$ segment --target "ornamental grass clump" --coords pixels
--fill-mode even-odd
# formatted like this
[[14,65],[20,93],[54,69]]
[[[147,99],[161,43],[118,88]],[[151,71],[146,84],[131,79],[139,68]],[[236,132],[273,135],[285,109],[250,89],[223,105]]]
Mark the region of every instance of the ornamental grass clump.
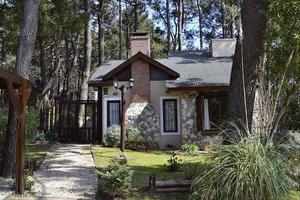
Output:
[[218,148],[211,152],[210,160],[212,164],[211,169],[200,174],[194,181],[192,185],[192,193],[189,199],[209,200],[207,199],[224,200],[272,200],[287,199],[290,191],[297,187],[297,183],[292,175],[290,165],[291,164],[287,159],[285,155],[281,154],[283,146],[284,145],[267,147],[260,138],[253,135],[246,131],[245,133],[240,130],[230,132],[234,139],[230,139],[230,145],[225,145]]

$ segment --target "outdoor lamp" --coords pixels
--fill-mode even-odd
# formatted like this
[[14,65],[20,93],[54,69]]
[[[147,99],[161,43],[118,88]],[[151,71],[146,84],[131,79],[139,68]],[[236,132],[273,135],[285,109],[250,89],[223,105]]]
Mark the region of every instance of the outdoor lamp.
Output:
[[117,91],[118,87],[118,84],[117,79],[114,79],[113,84],[114,87]]
[[132,78],[130,78],[129,83],[129,88],[132,88],[134,84],[134,79]]

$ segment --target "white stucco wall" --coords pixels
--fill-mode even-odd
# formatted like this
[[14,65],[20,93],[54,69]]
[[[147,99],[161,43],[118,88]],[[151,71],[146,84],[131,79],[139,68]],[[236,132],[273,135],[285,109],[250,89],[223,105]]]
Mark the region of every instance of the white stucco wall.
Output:
[[[150,91],[151,102],[150,102],[159,116],[160,118],[160,103],[161,105],[160,98],[162,96],[179,96],[179,105],[181,105],[180,98],[180,94],[178,93],[166,93],[167,89],[165,85],[165,81],[151,81],[150,84]],[[181,132],[181,115],[179,118],[179,135],[161,135],[161,133],[159,133],[160,137],[160,141],[159,144],[160,148],[164,148],[168,145],[176,146],[178,147],[180,146],[182,141]],[[116,98],[120,98],[121,94],[120,90],[116,91],[114,87],[109,85],[108,89],[108,93],[107,95],[103,95],[104,103],[106,99]],[[126,105],[127,109],[131,102],[131,90],[128,90],[125,95]],[[104,108],[103,111],[103,127],[105,127],[104,123],[106,123],[105,118],[104,120],[105,115],[104,111],[106,110]],[[127,82],[119,82],[120,86],[122,84],[127,85]],[[179,113],[178,111],[179,116],[181,114],[180,109],[181,111],[181,107],[179,107]],[[113,95],[116,94],[117,92],[117,95]],[[103,107],[105,106],[104,104]]]

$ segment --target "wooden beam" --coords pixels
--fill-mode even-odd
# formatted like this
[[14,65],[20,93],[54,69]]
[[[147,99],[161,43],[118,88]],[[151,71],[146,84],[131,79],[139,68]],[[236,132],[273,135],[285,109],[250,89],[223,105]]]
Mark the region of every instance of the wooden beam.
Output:
[[109,86],[113,86],[113,81],[108,81],[104,82],[88,82],[88,85],[91,87],[99,87],[97,88],[102,87]]
[[5,80],[11,80],[15,87],[18,86],[16,87],[20,87],[22,84],[22,80],[25,78],[21,78],[23,77],[17,75],[2,68],[0,68],[0,79]]
[[6,79],[5,78],[5,82],[8,92],[9,96],[11,100],[11,102],[14,108],[17,112],[20,112],[21,107],[20,103],[20,99],[16,91],[13,86],[12,80]]

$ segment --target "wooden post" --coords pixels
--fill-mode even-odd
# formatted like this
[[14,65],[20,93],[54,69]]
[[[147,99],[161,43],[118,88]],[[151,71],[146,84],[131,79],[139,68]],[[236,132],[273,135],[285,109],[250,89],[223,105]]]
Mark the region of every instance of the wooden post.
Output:
[[97,123],[98,121],[97,130],[97,137],[96,137],[99,142],[99,145],[102,141],[103,132],[102,119],[103,121],[102,116],[102,110],[103,98],[102,87],[99,87],[98,90],[98,98],[97,107],[98,105],[97,114]]
[[124,95],[126,91],[126,88],[123,84],[120,88],[121,92],[121,133],[120,144],[120,148],[121,152],[124,152],[125,148],[125,133],[126,129],[125,124],[125,102]]
[[20,100],[19,121],[18,120],[19,125],[17,133],[18,133],[17,138],[17,152],[18,156],[16,157],[20,158],[17,161],[17,193],[22,194],[24,193],[25,176],[24,172],[25,162],[25,117],[27,101],[31,91],[27,88],[27,81],[23,80],[21,88],[19,90]]
[[25,117],[27,101],[30,94],[31,90],[26,79],[21,78],[23,77],[16,76],[0,68],[0,79],[4,82],[10,98],[14,111],[17,115],[17,119],[18,125],[17,123],[16,138],[16,193],[22,195],[24,192],[25,176],[24,172],[25,162]]
[[25,160],[25,116],[27,100],[30,94],[30,89],[28,89],[27,81],[23,80],[20,88],[18,88],[18,95],[15,89],[13,87],[12,81],[6,81],[6,83],[11,101],[18,115],[17,140],[16,143],[16,193],[19,194],[23,194],[24,192],[25,176],[24,172]]

